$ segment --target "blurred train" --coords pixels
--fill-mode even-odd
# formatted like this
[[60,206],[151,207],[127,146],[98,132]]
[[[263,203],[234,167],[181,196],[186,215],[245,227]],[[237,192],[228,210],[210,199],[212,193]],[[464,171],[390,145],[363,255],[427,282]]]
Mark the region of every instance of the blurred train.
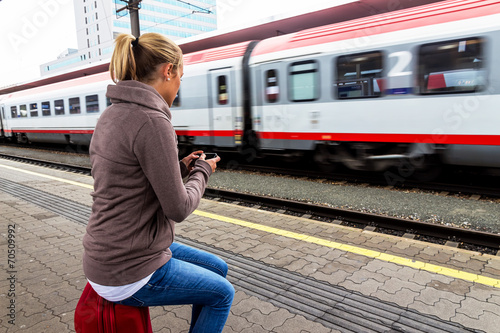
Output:
[[[238,151],[245,155],[280,155],[288,157],[310,156],[318,163],[326,165],[341,163],[351,169],[380,171],[409,160],[413,167],[424,170],[432,165],[447,164],[499,168],[500,161],[500,61],[494,59],[500,55],[500,1],[476,0],[450,0],[320,27],[258,41],[250,41],[184,55],[184,75],[179,93],[171,109],[180,148],[189,151],[195,147],[219,151]],[[3,137],[24,142],[56,142],[88,145],[99,115],[110,103],[105,94],[106,86],[112,83],[107,72],[21,91],[0,97],[1,129]]]

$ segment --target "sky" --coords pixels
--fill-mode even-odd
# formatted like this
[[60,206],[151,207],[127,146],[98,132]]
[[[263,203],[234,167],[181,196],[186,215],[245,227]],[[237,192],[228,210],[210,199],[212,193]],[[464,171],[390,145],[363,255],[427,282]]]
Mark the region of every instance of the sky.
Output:
[[[73,0],[0,0],[0,64],[0,88],[23,82],[34,80],[40,77],[40,65],[55,59],[68,48],[77,48],[76,29],[74,14]],[[233,28],[240,26],[248,26],[271,17],[278,18],[283,15],[304,13],[331,6],[333,0],[217,0],[218,27],[222,29]]]

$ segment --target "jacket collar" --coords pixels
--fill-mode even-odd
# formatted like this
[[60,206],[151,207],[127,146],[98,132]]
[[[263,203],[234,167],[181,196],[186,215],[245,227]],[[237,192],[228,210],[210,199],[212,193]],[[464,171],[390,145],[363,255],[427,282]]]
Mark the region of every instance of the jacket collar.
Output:
[[109,85],[106,96],[111,99],[112,103],[133,103],[152,109],[154,109],[166,114],[169,120],[171,119],[171,113],[167,104],[163,98],[152,86],[135,80],[119,81],[116,85]]

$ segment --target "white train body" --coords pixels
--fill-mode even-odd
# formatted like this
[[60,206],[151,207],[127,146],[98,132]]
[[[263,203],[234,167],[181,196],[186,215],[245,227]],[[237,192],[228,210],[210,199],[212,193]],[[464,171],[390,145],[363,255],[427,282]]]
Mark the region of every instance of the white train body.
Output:
[[[500,167],[500,63],[495,59],[500,52],[500,1],[473,0],[463,1],[451,0],[316,28],[255,42],[246,42],[184,55],[184,75],[178,98],[172,107],[173,121],[182,148],[207,147],[212,149],[271,154],[298,155],[313,151],[316,161],[326,164],[340,162],[353,169],[368,170],[383,170],[404,160],[412,160],[416,167],[425,168],[428,163],[444,162],[450,164],[492,167]],[[97,119],[108,103],[105,97],[106,86],[112,83],[107,72],[91,76],[18,92],[0,97],[3,135],[21,140],[64,142],[88,144]],[[65,114],[56,115],[56,101],[64,100]],[[80,98],[80,113],[69,113],[76,97]],[[38,116],[29,108],[36,102]]]
[[173,122],[181,145],[208,146],[214,146],[224,149],[230,148],[234,149],[241,145],[241,140],[243,129],[243,90],[241,86],[243,67],[242,60],[250,42],[244,42],[237,44],[188,54],[184,56],[184,74],[179,95],[179,104],[172,107]]
[[[332,161],[341,161],[356,169],[371,168],[377,170],[386,166],[395,159],[440,154],[446,163],[499,167],[500,163],[500,114],[495,106],[500,104],[500,64],[495,60],[500,51],[500,4],[496,1],[447,1],[403,11],[365,18],[264,40],[255,47],[251,57],[252,79],[256,93],[253,97],[253,123],[262,148],[294,150],[298,149],[311,150],[322,146],[321,154]],[[478,69],[466,68],[460,63],[455,70],[428,75],[445,87],[437,86],[429,92],[422,91],[419,75],[420,67],[425,60],[418,54],[427,47],[448,48],[458,44],[458,52],[467,52],[468,42],[481,43],[481,59],[477,59]],[[366,70],[366,74],[350,80],[339,80],[339,59],[350,57],[363,57],[378,54],[383,66]],[[372,94],[357,88],[346,92],[345,98],[339,98],[340,84],[361,85],[362,81],[373,86]],[[312,83],[306,87],[300,82],[293,87],[294,67],[305,66],[304,77]],[[275,70],[279,86],[266,87],[266,73]],[[298,101],[293,102],[293,89],[310,90],[307,97],[297,94]],[[267,88],[280,93],[277,102],[275,94],[270,102],[265,94]],[[360,66],[366,65],[362,60],[350,62]],[[383,86],[383,93],[376,94],[380,82]]]
[[11,137],[23,142],[71,143],[75,144],[88,145],[99,116],[109,104],[105,96],[106,86],[113,83],[106,72],[90,76],[25,90],[2,96],[0,100],[0,109],[2,117],[3,132],[6,137]]

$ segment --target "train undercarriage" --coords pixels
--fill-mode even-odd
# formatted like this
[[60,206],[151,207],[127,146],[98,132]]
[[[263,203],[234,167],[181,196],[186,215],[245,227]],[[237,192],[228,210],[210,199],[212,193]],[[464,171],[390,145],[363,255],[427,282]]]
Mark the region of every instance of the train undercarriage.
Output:
[[352,170],[375,172],[382,172],[391,168],[405,168],[413,173],[426,173],[441,166],[441,152],[445,149],[442,147],[420,143],[384,143],[362,142],[334,142],[336,143],[318,144],[314,153],[314,160],[326,171],[334,169],[335,165],[342,165]]

